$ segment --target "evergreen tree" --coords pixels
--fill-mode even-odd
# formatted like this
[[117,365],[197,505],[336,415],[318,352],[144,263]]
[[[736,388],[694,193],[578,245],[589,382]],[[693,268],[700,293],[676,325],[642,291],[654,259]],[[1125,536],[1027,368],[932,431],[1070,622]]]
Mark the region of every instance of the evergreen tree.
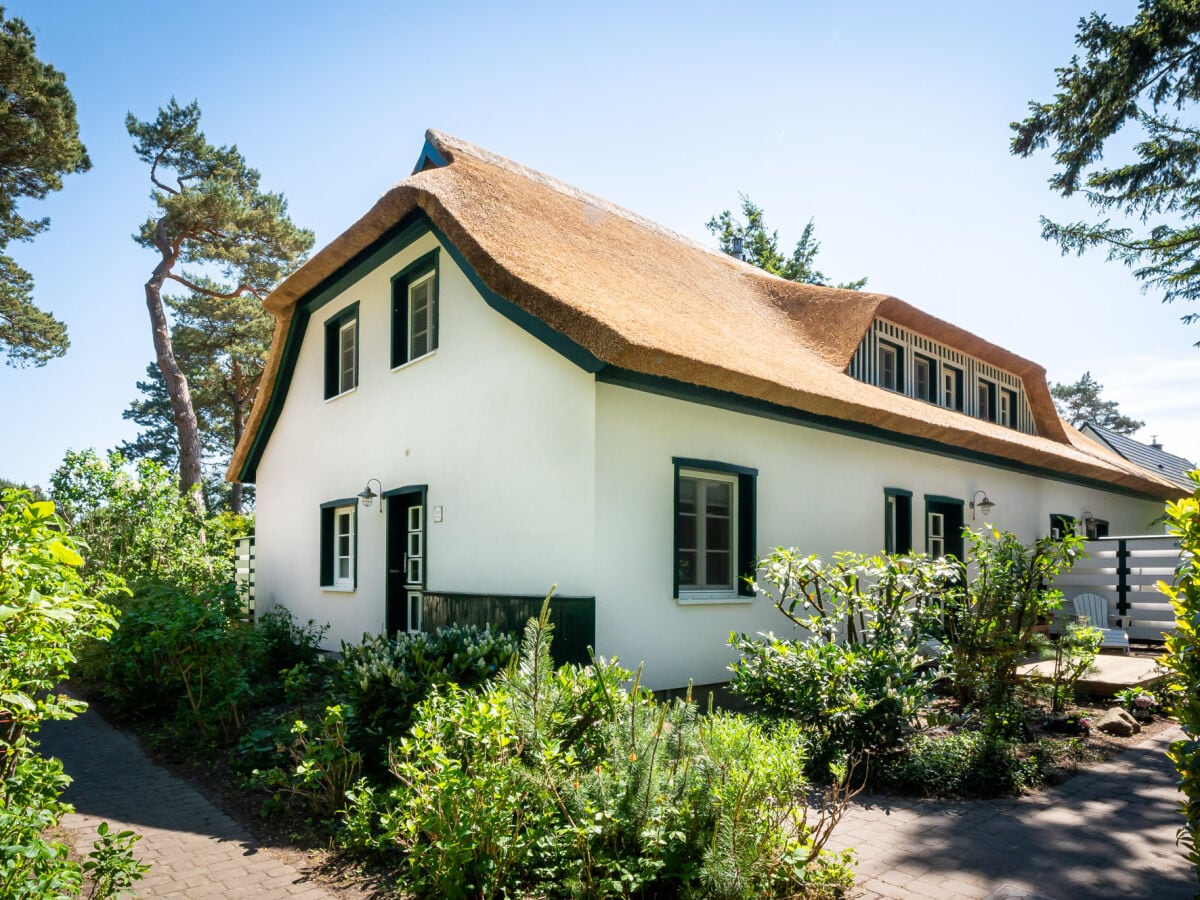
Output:
[[1079,380],[1073,384],[1055,383],[1050,388],[1058,412],[1071,426],[1078,428],[1088,421],[1123,435],[1131,435],[1143,427],[1145,423],[1119,413],[1117,401],[1105,401],[1100,398],[1104,386],[1092,379],[1090,372],[1085,372]]
[[[163,289],[168,280],[182,285],[196,296],[219,303],[240,298],[263,299],[273,286],[303,261],[313,242],[313,232],[297,228],[288,217],[284,195],[259,190],[260,174],[249,167],[236,147],[210,145],[199,127],[200,111],[196,102],[181,107],[173,98],[152,123],[139,121],[131,114],[126,117],[126,129],[134,139],[136,156],[150,166],[151,196],[157,209],[142,225],[134,240],[159,254],[159,260],[144,288],[157,359],[169,399],[178,436],[180,490],[186,493],[201,483],[203,449],[190,385],[175,351],[164,308]],[[190,272],[180,271],[182,266],[201,267]]]
[[65,354],[69,343],[65,324],[33,304],[33,277],[4,252],[9,242],[30,240],[49,226],[48,218],[28,219],[17,210],[21,199],[40,199],[62,187],[62,175],[89,170],[91,163],[79,138],[75,104],[62,73],[37,58],[34,36],[21,18],[6,19],[0,5],[0,353],[9,365],[43,365],[51,358]]
[[[1012,153],[1024,157],[1049,147],[1058,168],[1049,181],[1052,190],[1066,197],[1080,192],[1103,217],[1100,221],[1059,224],[1042,218],[1043,236],[1058,243],[1065,254],[1103,247],[1110,261],[1119,261],[1132,268],[1145,289],[1161,289],[1164,302],[1196,299],[1200,293],[1200,129],[1191,123],[1200,94],[1200,3],[1195,0],[1143,0],[1132,24],[1119,27],[1096,12],[1079,22],[1075,41],[1083,54],[1057,70],[1057,93],[1050,103],[1031,102],[1029,117],[1013,125]],[[1109,166],[1098,165],[1111,139],[1124,128],[1119,147],[1132,142],[1132,155]],[[1192,322],[1198,314],[1189,312],[1182,320]],[[1129,142],[1129,131],[1137,132],[1137,141]]]
[[[815,267],[815,260],[820,248],[820,242],[816,240],[814,222],[810,219],[790,256],[784,256],[780,250],[777,231],[767,231],[764,212],[744,194],[739,194],[744,222],[734,217],[732,211],[726,210],[709,220],[706,226],[719,240],[719,250],[749,262],[770,273],[791,281],[824,286],[829,284],[827,277]],[[859,291],[869,280],[865,277],[836,286]]]

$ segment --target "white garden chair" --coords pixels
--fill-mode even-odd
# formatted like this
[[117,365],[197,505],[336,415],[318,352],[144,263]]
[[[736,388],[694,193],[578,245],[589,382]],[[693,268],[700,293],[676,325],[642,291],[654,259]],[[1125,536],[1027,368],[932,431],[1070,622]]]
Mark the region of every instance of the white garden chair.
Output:
[[1111,627],[1109,618],[1107,598],[1099,594],[1089,592],[1075,596],[1073,602],[1076,614],[1087,618],[1090,625],[1100,630],[1102,634],[1101,648],[1119,648],[1127,655],[1131,652],[1128,634],[1123,627]]

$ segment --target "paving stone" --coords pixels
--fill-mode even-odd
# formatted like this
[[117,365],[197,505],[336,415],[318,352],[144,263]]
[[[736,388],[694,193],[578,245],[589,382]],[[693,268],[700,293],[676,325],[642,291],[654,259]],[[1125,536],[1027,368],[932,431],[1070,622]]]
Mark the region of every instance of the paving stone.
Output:
[[164,898],[249,897],[315,900],[332,900],[332,894],[308,880],[305,874],[258,844],[246,830],[214,806],[188,784],[150,761],[132,738],[110,726],[93,710],[71,721],[47,723],[39,734],[42,752],[63,759],[65,771],[75,780],[62,797],[77,809],[62,821],[81,854],[91,851],[100,822],[108,822],[115,830],[130,829],[143,836],[134,846],[134,855],[153,868],[136,887],[138,898]]

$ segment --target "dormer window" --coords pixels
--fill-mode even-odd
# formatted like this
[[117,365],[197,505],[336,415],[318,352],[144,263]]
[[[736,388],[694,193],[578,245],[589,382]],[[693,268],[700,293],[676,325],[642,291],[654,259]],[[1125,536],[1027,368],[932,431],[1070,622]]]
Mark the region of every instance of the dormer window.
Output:
[[915,399],[1030,434],[1037,433],[1022,379],[1012,372],[888,320],[875,318],[845,371],[854,378]]
[[895,391],[902,391],[903,385],[901,363],[902,355],[899,347],[885,343],[880,343],[878,350],[878,362],[879,386]]

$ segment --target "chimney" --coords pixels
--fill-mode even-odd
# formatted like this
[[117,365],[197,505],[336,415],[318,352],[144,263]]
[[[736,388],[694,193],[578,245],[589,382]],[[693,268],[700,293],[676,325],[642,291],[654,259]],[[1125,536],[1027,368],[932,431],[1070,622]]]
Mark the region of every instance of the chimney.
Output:
[[1158,440],[1157,435],[1153,435],[1150,444],[1150,448],[1161,451],[1163,450],[1163,446]]

